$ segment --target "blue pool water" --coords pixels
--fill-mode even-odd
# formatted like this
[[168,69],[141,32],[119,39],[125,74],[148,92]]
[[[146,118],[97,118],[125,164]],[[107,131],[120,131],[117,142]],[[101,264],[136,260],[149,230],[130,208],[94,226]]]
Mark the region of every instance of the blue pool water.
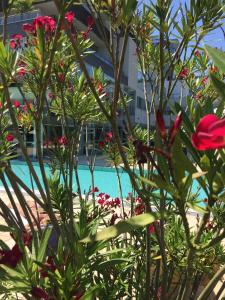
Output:
[[[94,181],[95,185],[99,190],[100,192],[104,192],[108,194],[112,197],[118,197],[119,195],[118,188],[118,184],[116,174],[114,169],[109,167],[95,167],[94,176]],[[28,186],[32,189],[32,185],[29,173],[29,170],[25,162],[14,160],[16,161],[11,161],[11,165],[13,170],[18,177]],[[88,166],[80,165],[78,171],[81,188],[82,192],[88,191],[91,185],[91,177],[90,172]],[[123,193],[123,197],[126,197],[128,193],[132,191],[131,185],[128,174],[121,169],[120,172],[120,176],[122,184]],[[39,168],[38,163],[34,162],[33,165],[35,170],[38,177],[41,178],[41,173]],[[48,177],[52,176],[49,168],[47,163],[45,169]],[[74,184],[73,186],[75,192],[77,189],[75,178],[74,179]],[[36,185],[34,183],[34,189],[37,189]],[[0,185],[2,185],[1,180]]]
[[[95,185],[99,190],[100,192],[104,192],[108,194],[112,197],[119,197],[118,187],[118,183],[116,173],[114,169],[109,167],[95,167],[94,175]],[[25,162],[15,160],[10,162],[13,170],[18,177],[28,186],[32,188],[31,178],[30,177],[28,168]],[[81,189],[82,193],[87,192],[91,186],[91,176],[88,167],[84,165],[80,165],[78,170]],[[128,193],[132,191],[131,184],[127,173],[121,169],[120,172],[121,183],[122,185],[123,197],[126,197]],[[41,178],[41,173],[38,165],[35,161],[33,164],[35,170],[38,177]],[[203,200],[206,196],[203,190],[200,190],[199,195],[199,199]],[[50,169],[46,163],[45,171],[46,170],[47,177],[51,177]],[[195,180],[192,189],[193,193],[197,191],[198,184]],[[74,177],[74,181],[73,188],[75,192],[77,190],[75,178]],[[36,185],[34,183],[34,189],[37,189]],[[2,184],[0,180],[0,187]]]

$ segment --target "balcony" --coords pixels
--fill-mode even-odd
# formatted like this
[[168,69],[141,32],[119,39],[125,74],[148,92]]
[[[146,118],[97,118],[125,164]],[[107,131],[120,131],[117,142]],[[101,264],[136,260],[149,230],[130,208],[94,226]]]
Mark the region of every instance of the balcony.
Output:
[[[33,19],[37,17],[42,14],[41,13],[40,10],[34,10],[36,11],[32,11],[24,13],[14,15],[10,15],[7,20],[8,29],[7,27],[7,29],[10,35],[16,33],[22,33],[22,25],[25,23],[30,23]],[[0,19],[0,32],[1,30],[2,25],[3,27],[4,20],[2,16]]]
[[[34,11],[19,14],[13,15],[11,15],[8,17],[7,24],[12,24],[16,23],[27,22],[32,21],[32,20],[40,15],[40,11],[38,10]],[[4,21],[2,16],[0,19],[0,26],[3,26],[3,23]]]
[[[85,59],[86,62],[90,65],[97,68],[100,67],[102,68],[103,72],[107,75],[112,78],[114,78],[114,72],[113,67],[110,61],[96,53],[92,53],[94,54],[89,54]],[[122,84],[127,85],[128,85],[128,77],[123,74],[122,73],[121,80]]]

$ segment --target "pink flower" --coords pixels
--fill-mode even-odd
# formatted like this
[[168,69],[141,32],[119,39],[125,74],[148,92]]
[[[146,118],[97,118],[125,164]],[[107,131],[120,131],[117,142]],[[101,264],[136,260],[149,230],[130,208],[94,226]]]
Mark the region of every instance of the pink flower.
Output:
[[52,17],[46,16],[40,16],[36,18],[35,18],[32,23],[35,29],[37,30],[38,28],[40,29],[44,29],[46,33],[51,33],[55,31],[56,24],[54,19]]
[[34,25],[35,29],[39,28],[43,28],[45,24],[45,21],[43,16],[39,16],[33,20],[32,24]]
[[48,95],[49,97],[50,98],[52,99],[53,97],[53,93],[51,92],[50,91]]
[[212,114],[207,114],[209,115],[204,116],[199,122],[196,128],[196,132],[192,135],[192,143],[195,148],[200,151],[216,149],[223,148],[225,147],[225,119],[219,119],[216,115]]
[[93,193],[99,192],[99,189],[96,187],[95,187],[90,191]]
[[64,136],[63,136],[59,138],[58,141],[59,145],[67,145],[68,143],[68,141],[66,137]]
[[188,67],[184,67],[180,72],[179,74],[179,78],[182,79],[186,79],[189,73],[189,71]]
[[99,83],[97,86],[97,90],[100,96],[101,95],[104,93],[104,87],[102,83]]
[[149,225],[149,232],[150,234],[154,234],[155,232],[155,230],[154,223],[157,227],[158,225],[158,229],[160,227],[160,223],[157,221],[158,222],[154,222]]
[[27,72],[27,70],[26,69],[22,67],[22,68],[19,69],[17,73],[19,77],[23,77]]
[[201,53],[197,50],[196,49],[194,53],[195,57],[198,57],[200,54]]
[[33,24],[30,24],[26,23],[24,24],[23,24],[22,28],[24,32],[28,33],[29,34],[33,34],[35,32],[35,28]]
[[70,11],[66,13],[65,18],[67,20],[68,24],[72,24],[74,20],[75,15],[74,12]]
[[15,139],[14,138],[13,134],[9,134],[6,136],[6,140],[9,142],[11,142]]
[[55,21],[52,17],[46,16],[44,17],[45,27],[45,31],[48,31],[46,32],[51,31],[51,32],[55,31],[56,26],[56,22]]
[[11,40],[10,43],[10,48],[12,49],[16,49],[17,45],[16,41],[15,40]]
[[207,76],[203,78],[201,82],[203,85],[206,85],[208,80],[208,77]]
[[15,108],[19,108],[21,104],[20,103],[19,101],[15,100],[14,102],[14,106]]
[[113,136],[112,132],[109,132],[105,134],[105,137],[104,142],[106,143],[111,141],[109,140],[111,140]]
[[23,35],[19,34],[13,34],[12,37],[14,39],[20,41],[23,39]]

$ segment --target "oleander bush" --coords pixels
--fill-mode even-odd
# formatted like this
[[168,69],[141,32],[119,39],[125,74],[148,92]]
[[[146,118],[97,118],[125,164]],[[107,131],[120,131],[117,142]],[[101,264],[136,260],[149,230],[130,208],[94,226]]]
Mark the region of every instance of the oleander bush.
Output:
[[[137,0],[85,1],[90,13],[86,21],[86,31],[80,31],[76,25],[76,8],[80,1],[53,0],[58,12],[58,17],[40,16],[23,25],[23,33],[10,36],[7,30],[7,19],[11,13],[30,10],[37,1],[11,1],[2,1],[3,27],[0,44],[0,181],[9,199],[12,209],[0,198],[1,232],[9,233],[13,242],[11,247],[0,238],[0,299],[45,299],[49,300],[92,299],[159,299],[163,300],[218,299],[224,286],[216,294],[213,290],[225,272],[224,229],[225,209],[224,205],[225,197],[225,142],[224,95],[225,52],[202,44],[205,35],[221,27],[224,21],[224,2],[220,0],[188,0],[185,6],[174,6],[178,1],[167,0],[147,1],[140,5]],[[129,39],[135,44],[138,69],[141,75],[140,85],[144,93],[147,128],[132,124],[129,114],[129,104],[134,101],[120,83]],[[91,38],[94,28],[100,32],[114,69],[114,79],[109,81],[100,66],[89,72],[84,59],[94,51],[94,43]],[[118,197],[112,197],[95,186],[95,159],[100,152],[114,169],[118,180]],[[92,184],[82,191],[79,177],[79,154],[82,134],[86,135],[86,154]],[[28,168],[33,187],[22,180],[12,167],[11,160],[17,158],[19,149]],[[34,144],[40,175],[36,172],[26,144],[26,135],[35,131]],[[88,141],[87,124],[101,125],[103,130],[99,141]],[[121,179],[121,169],[128,173],[132,188],[128,195],[124,195]],[[10,86],[16,87],[24,102],[12,101]],[[44,128],[45,120],[51,125],[53,137],[50,141]],[[124,117],[122,135],[117,124],[121,112]],[[177,86],[181,88],[179,98],[174,102],[173,92]],[[109,39],[103,25],[107,18]],[[183,98],[184,89],[190,92]],[[168,107],[170,112],[170,124],[168,120]],[[56,124],[62,133],[56,131]],[[50,174],[45,170],[48,164]],[[32,206],[27,199],[32,198]]]

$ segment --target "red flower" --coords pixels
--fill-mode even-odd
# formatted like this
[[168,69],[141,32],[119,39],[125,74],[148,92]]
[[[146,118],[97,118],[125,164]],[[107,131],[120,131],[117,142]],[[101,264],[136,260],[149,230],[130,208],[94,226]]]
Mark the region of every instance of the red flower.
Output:
[[198,50],[195,50],[194,54],[196,58],[197,57],[200,55],[200,54]]
[[105,143],[109,142],[112,138],[113,134],[112,136],[112,132],[109,132],[105,134],[105,138],[104,141]]
[[38,299],[41,299],[48,300],[49,298],[48,294],[42,289],[38,287],[33,287],[31,291],[32,296],[33,296]]
[[203,78],[201,82],[203,85],[206,85],[208,80],[208,77],[207,76]]
[[208,114],[201,119],[196,128],[196,132],[192,135],[192,143],[194,147],[198,150],[206,150],[224,148],[225,146],[225,119],[219,119],[216,115],[212,114]]
[[151,234],[155,233],[155,230],[154,223],[157,227],[158,225],[158,229],[160,227],[160,223],[157,221],[158,222],[154,222],[149,225],[149,233]]
[[10,250],[0,250],[0,264],[3,264],[12,268],[16,268],[17,264],[21,259],[23,254],[22,253],[20,250],[18,245],[16,243],[13,248]]
[[63,136],[59,138],[58,141],[59,145],[67,145],[68,143],[68,141],[66,137],[64,136]]
[[11,40],[10,43],[10,48],[12,49],[16,49],[17,45],[16,41],[15,40]]
[[184,67],[180,72],[179,74],[179,78],[182,79],[186,79],[189,73],[189,71],[188,67]]
[[60,83],[63,83],[65,80],[65,75],[61,73],[58,75]]
[[23,76],[27,73],[27,70],[26,69],[22,67],[22,68],[19,69],[17,73],[18,75],[18,76],[22,77]]
[[208,198],[204,198],[203,202],[206,203],[208,203]]
[[33,24],[32,24],[27,23],[23,24],[22,28],[24,32],[28,33],[29,34],[33,34],[35,32],[35,28]]
[[88,28],[92,28],[92,27],[94,24],[94,20],[92,16],[88,16],[87,19],[87,24]]
[[53,93],[51,92],[50,91],[48,95],[49,97],[50,98],[52,99],[53,97]]
[[99,189],[96,187],[94,187],[91,192],[94,193],[99,192]]
[[70,11],[66,13],[65,18],[67,20],[68,24],[72,24],[74,20],[75,15],[74,12]]
[[31,232],[24,231],[22,236],[23,242],[25,246],[29,246],[32,240],[32,236]]
[[48,273],[49,271],[54,273],[56,270],[56,266],[54,262],[54,260],[52,256],[49,256],[46,262],[43,267],[40,271],[41,277],[42,278],[48,277]]
[[157,127],[160,134],[160,135],[163,139],[166,138],[166,132],[165,123],[162,113],[158,110],[156,114]]
[[134,210],[135,214],[135,215],[139,215],[143,213],[144,213],[145,209],[145,207],[144,203],[141,203],[137,205]]
[[14,39],[20,41],[23,39],[23,35],[19,34],[13,34],[12,37]]
[[35,18],[32,23],[35,29],[37,30],[37,28],[46,30],[45,31],[45,32],[50,33],[55,31],[56,24],[54,19],[48,16],[40,16],[36,18]]
[[99,148],[102,149],[104,148],[105,144],[103,141],[100,141],[98,144]]
[[45,24],[45,21],[43,16],[38,16],[40,17],[35,18],[32,23],[34,25],[35,29],[39,28],[43,28]]
[[11,142],[15,139],[14,138],[13,134],[9,134],[6,136],[6,140],[9,142]]
[[15,108],[19,108],[20,106],[20,102],[16,100],[14,102],[14,106]]
[[56,22],[55,21],[52,17],[46,16],[44,17],[45,27],[45,31],[48,31],[46,32],[51,31],[51,32],[55,31],[56,26]]
[[172,145],[177,134],[181,125],[182,119],[182,115],[183,114],[179,113],[176,118],[171,128],[170,127],[169,140],[169,144]]
[[102,83],[99,83],[97,86],[97,88],[99,95],[102,95],[104,92],[104,87]]

